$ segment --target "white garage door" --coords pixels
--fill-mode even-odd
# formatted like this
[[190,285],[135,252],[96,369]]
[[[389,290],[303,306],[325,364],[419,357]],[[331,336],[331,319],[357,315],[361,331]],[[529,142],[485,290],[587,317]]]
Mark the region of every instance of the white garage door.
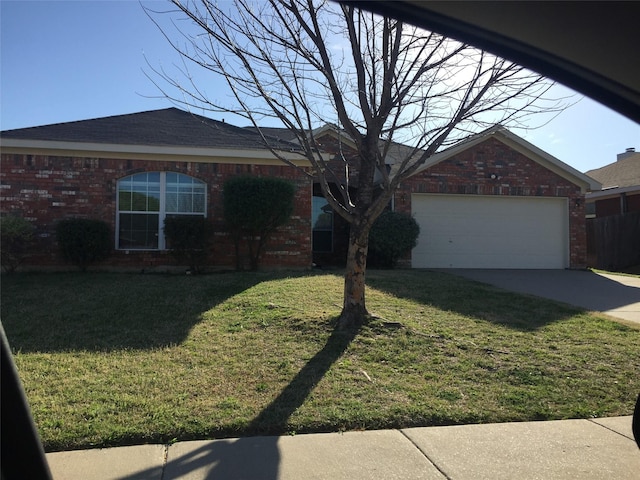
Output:
[[563,198],[518,197],[413,194],[412,199],[412,212],[421,228],[417,246],[412,252],[412,267],[417,268],[509,268],[558,269],[568,267],[568,217],[567,200]]

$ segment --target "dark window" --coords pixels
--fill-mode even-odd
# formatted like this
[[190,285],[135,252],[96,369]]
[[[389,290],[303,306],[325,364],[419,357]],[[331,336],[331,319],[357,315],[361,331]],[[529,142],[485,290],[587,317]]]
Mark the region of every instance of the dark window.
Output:
[[313,232],[312,243],[314,252],[331,252],[333,249],[333,210],[330,206],[325,198],[320,196],[312,196],[312,220]]

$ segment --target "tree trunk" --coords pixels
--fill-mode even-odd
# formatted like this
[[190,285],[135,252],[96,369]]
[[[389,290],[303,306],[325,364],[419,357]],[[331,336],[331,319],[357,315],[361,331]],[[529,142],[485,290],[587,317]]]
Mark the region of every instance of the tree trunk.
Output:
[[338,320],[338,328],[344,330],[360,327],[367,319],[369,315],[366,308],[365,297],[365,280],[366,264],[368,248],[368,239],[369,229],[360,227],[352,223],[350,234],[344,285],[344,298],[343,309]]

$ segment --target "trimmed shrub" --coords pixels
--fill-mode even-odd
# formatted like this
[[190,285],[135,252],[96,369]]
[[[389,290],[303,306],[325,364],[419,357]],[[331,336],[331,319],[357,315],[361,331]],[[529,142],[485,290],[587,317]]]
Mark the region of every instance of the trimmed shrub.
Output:
[[60,220],[56,226],[56,236],[60,252],[64,260],[77,266],[84,272],[90,264],[106,259],[110,255],[111,251],[110,229],[107,223],[101,220],[74,218]]
[[164,232],[168,247],[173,257],[180,263],[188,263],[190,272],[194,274],[201,273],[203,267],[207,260],[212,230],[210,222],[205,218],[201,216],[177,216],[173,217],[166,217],[164,223]]
[[397,264],[399,259],[416,246],[420,230],[419,226],[415,219],[409,215],[397,212],[385,211],[376,220],[370,231],[369,240],[369,249],[368,262],[370,266],[381,268],[394,268]]
[[30,222],[21,217],[13,215],[0,217],[0,250],[2,267],[6,273],[13,273],[23,261],[26,256],[33,241],[35,228]]
[[257,270],[262,252],[272,233],[280,226],[288,222],[294,208],[295,186],[290,182],[277,178],[272,178],[245,176],[240,176],[229,179],[224,183],[223,196],[224,217],[235,244],[236,252],[236,269],[241,269],[242,263],[240,255],[240,242],[244,238],[247,243],[251,270]]

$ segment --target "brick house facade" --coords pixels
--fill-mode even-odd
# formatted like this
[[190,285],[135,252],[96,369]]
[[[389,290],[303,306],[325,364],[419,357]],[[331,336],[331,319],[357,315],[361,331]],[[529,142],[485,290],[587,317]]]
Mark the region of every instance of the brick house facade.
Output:
[[394,196],[395,211],[412,214],[411,195],[417,193],[512,196],[525,197],[558,197],[567,198],[569,225],[569,268],[586,268],[586,241],[584,188],[526,156],[512,147],[495,138],[490,137],[486,140],[421,171],[402,184]]
[[[52,267],[60,264],[55,238],[55,224],[58,219],[73,217],[103,219],[110,225],[112,232],[116,232],[116,187],[118,180],[134,173],[163,171],[183,173],[207,183],[207,217],[213,225],[214,233],[209,263],[214,268],[235,268],[234,245],[225,229],[222,208],[222,186],[227,179],[233,176],[247,174],[288,179],[296,185],[294,212],[289,223],[274,234],[262,259],[264,267],[309,267],[311,263],[310,211],[311,184],[302,172],[286,165],[228,164],[120,159],[18,154],[2,154],[1,166],[2,176],[2,211],[6,214],[17,214],[32,222],[36,227],[37,247],[28,260],[28,264]],[[99,265],[106,267],[128,267],[138,269],[153,269],[175,264],[167,250],[126,250],[114,249],[110,257]]]
[[[501,127],[497,126],[460,143],[432,157],[423,168],[402,183],[394,195],[389,208],[411,215],[416,213],[411,198],[415,194],[463,195],[470,198],[492,196],[504,198],[549,198],[566,199],[566,217],[568,225],[567,241],[568,254],[567,267],[577,269],[586,267],[585,192],[599,188],[599,184]],[[336,172],[344,171],[344,161],[350,162],[350,185],[357,189],[357,163],[349,141],[334,135],[325,137],[322,148],[335,155],[332,165]],[[348,245],[348,223],[334,214],[334,249],[331,253],[314,252],[314,262],[323,265],[343,265]],[[413,264],[410,253],[399,264],[408,268]],[[319,188],[315,187],[313,195],[320,195]],[[508,236],[510,232],[505,230],[504,235]]]
[[[28,263],[40,267],[59,267],[63,265],[58,255],[54,232],[57,219],[72,217],[98,218],[107,221],[114,233],[114,252],[100,267],[154,270],[174,265],[174,260],[165,249],[118,249],[118,185],[123,179],[145,172],[167,172],[184,175],[206,185],[206,217],[213,223],[214,233],[209,264],[214,269],[235,268],[235,253],[233,243],[225,228],[222,210],[222,190],[225,180],[236,175],[255,175],[288,179],[296,185],[295,210],[289,223],[278,230],[269,243],[260,263],[267,268],[310,268],[312,264],[344,266],[348,242],[349,224],[333,212],[330,231],[317,232],[315,228],[316,203],[324,201],[318,184],[308,176],[308,165],[284,131],[272,128],[273,139],[290,149],[299,169],[283,164],[263,146],[254,132],[173,109],[3,132],[0,178],[1,213],[21,215],[37,226],[37,245]],[[412,198],[417,194],[461,195],[467,198],[493,197],[508,198],[566,198],[568,268],[582,268],[586,265],[585,192],[599,187],[596,182],[500,127],[494,127],[435,155],[397,190],[389,207],[405,213],[415,214]],[[345,184],[344,167],[348,164],[350,189],[357,188],[357,157],[352,143],[333,127],[324,127],[318,132],[317,140],[337,174],[333,181]],[[316,234],[330,235],[330,249],[313,248]],[[404,260],[404,266],[412,266],[411,255]]]
[[146,172],[170,172],[185,175],[206,185],[206,217],[212,224],[214,233],[208,264],[213,269],[235,268],[235,248],[225,226],[222,203],[222,191],[225,181],[235,175],[254,175],[287,179],[296,187],[294,211],[289,222],[274,233],[263,254],[261,264],[268,268],[309,268],[312,262],[310,221],[312,186],[300,156],[292,155],[300,168],[285,165],[261,146],[257,136],[237,127],[196,116],[176,109],[158,111],[4,132],[0,168],[0,189],[1,213],[19,215],[33,223],[37,229],[35,246],[25,265],[49,268],[66,268],[59,255],[55,237],[55,224],[60,219],[77,217],[105,220],[113,232],[113,248],[111,256],[97,267],[153,271],[175,266],[175,261],[165,249],[118,248],[118,182],[130,176]]

